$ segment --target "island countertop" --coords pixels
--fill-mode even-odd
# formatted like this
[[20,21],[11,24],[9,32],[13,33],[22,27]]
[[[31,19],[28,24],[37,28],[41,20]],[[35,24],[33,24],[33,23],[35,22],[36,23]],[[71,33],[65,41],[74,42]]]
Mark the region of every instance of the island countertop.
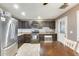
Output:
[[43,32],[38,33],[41,34],[58,34],[54,32],[53,33],[49,33],[45,32],[46,33]]
[[[33,34],[30,32],[20,32],[19,31],[18,36],[25,34]],[[47,34],[51,34],[49,35],[54,34],[58,34],[53,32],[54,33],[52,33],[40,32],[37,34],[45,34],[43,35]]]

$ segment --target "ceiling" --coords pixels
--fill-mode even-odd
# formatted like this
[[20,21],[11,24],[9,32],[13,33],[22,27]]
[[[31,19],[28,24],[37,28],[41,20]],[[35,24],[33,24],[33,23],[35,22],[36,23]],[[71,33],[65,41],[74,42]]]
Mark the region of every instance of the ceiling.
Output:
[[[43,5],[43,3],[0,3],[0,7],[7,11],[9,11],[13,16],[14,17],[21,20],[25,20],[23,21],[30,19],[28,20],[33,20],[34,19],[38,20],[38,17],[40,17],[40,19],[55,19],[56,18],[68,10],[78,4],[74,3],[69,3],[69,6],[67,8],[63,9],[59,9],[60,6],[64,4],[62,3],[48,3],[47,5]],[[16,9],[12,6],[15,4],[16,4],[20,7],[17,9]],[[22,13],[20,12],[25,12],[25,15],[24,16],[20,14]]]

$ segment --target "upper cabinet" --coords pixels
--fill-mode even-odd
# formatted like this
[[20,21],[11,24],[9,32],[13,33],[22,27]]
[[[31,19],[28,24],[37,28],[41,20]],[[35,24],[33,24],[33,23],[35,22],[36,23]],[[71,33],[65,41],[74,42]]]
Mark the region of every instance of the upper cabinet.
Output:
[[52,29],[55,29],[55,21],[42,21],[41,25],[43,26],[41,27],[48,27]]
[[19,21],[18,24],[18,28],[23,28],[23,29],[27,28],[31,28],[30,23],[29,25],[29,21]]
[[55,21],[40,21],[42,22],[36,21],[31,21],[33,22],[27,21],[19,21],[18,24],[18,28],[28,29],[26,28],[30,29],[31,28],[36,28],[40,29],[44,27],[48,27],[52,29],[55,29]]

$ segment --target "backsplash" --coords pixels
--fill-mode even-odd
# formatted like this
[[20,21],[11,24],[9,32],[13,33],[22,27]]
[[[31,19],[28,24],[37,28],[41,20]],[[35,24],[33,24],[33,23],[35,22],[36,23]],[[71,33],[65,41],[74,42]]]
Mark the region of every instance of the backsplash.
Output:
[[41,28],[43,29],[35,29],[31,28],[33,29],[18,29],[18,32],[23,32],[32,33],[32,31],[37,30],[39,30],[39,32],[55,32],[55,30],[53,29],[48,28],[50,29]]

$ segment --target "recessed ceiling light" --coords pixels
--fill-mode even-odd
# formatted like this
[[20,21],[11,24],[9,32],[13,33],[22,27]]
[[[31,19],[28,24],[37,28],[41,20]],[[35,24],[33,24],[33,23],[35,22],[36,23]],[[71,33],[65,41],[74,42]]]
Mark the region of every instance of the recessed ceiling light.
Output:
[[18,4],[14,4],[13,6],[16,10],[17,9],[19,8]]
[[38,19],[42,19],[39,15],[37,18]]
[[37,17],[38,20],[36,21],[41,22],[42,21],[42,17],[40,16]]
[[24,12],[22,12],[21,15],[25,16],[27,14]]

